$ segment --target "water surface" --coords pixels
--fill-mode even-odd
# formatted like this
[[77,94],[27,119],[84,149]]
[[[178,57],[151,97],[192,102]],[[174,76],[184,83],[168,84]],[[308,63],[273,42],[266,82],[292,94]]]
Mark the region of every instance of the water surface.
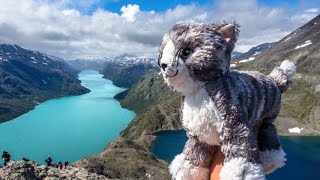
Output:
[[[279,169],[273,173],[267,176],[267,180],[282,180],[286,179],[295,180],[320,180],[320,137],[313,137],[285,136],[280,137],[282,146],[287,155],[287,163],[284,167]],[[154,140],[151,147],[151,151],[155,153],[157,157],[165,160],[170,163],[176,155],[181,153],[187,138],[185,131],[163,131],[158,133],[155,142]]]
[[[65,161],[73,162],[83,157],[101,152],[108,143],[119,135],[119,134],[135,116],[134,112],[121,108],[119,102],[112,97],[125,89],[119,88],[113,85],[111,81],[101,78],[104,76],[95,71],[82,71],[79,75],[82,85],[90,89],[90,93],[78,96],[66,97],[49,100],[35,107],[35,109],[10,121],[0,124],[0,153],[4,150],[8,151],[14,160],[18,160],[24,157],[35,161],[39,163],[44,163],[45,158],[50,154],[54,162]],[[2,158],[0,162],[2,165]]]

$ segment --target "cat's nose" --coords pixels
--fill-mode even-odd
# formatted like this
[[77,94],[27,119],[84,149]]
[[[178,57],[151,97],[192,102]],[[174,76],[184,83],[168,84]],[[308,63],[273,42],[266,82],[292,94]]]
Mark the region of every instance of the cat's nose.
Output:
[[163,63],[162,62],[161,67],[163,70],[164,72],[167,67],[167,64]]

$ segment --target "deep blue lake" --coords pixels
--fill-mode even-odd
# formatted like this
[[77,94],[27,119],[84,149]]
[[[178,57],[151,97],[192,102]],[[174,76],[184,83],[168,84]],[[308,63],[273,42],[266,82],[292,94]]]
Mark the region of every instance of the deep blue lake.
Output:
[[[102,74],[100,74],[96,71],[83,71],[78,75],[83,85],[91,90],[91,92],[83,95],[77,96],[66,97],[49,100],[35,107],[35,109],[10,121],[0,124],[0,153],[4,150],[8,151],[11,155],[13,160],[19,160],[23,157],[30,159],[42,164],[48,155],[52,157],[54,162],[63,161],[73,162],[83,157],[99,153],[104,149],[106,145],[119,135],[120,131],[124,129],[135,116],[134,112],[121,108],[120,103],[112,97],[125,89],[119,88],[113,85],[112,81],[104,79]],[[2,158],[0,162],[2,165]]]
[[[282,180],[286,179],[295,180],[320,180],[320,137],[292,136],[282,136],[280,138],[283,148],[287,155],[287,161],[285,166],[277,170],[273,173],[267,176],[267,180]],[[156,134],[157,136],[156,140],[152,142],[151,151],[155,153],[157,157],[165,160],[170,163],[176,155],[182,152],[185,143],[187,139],[185,131],[180,131],[163,131]]]

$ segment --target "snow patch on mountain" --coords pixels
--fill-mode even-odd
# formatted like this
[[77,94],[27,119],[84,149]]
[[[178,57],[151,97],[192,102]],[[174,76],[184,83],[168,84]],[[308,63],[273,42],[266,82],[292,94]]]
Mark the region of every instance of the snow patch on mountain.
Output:
[[300,134],[303,129],[304,128],[295,127],[294,128],[290,128],[288,129],[289,133],[291,133]]
[[305,43],[301,45],[297,45],[295,49],[299,49],[300,48],[305,47],[312,44],[312,41],[310,40],[308,40],[304,42]]
[[129,65],[146,64],[150,64],[155,67],[159,66],[157,64],[156,58],[152,58],[144,56],[137,56],[129,54],[124,54],[119,56],[113,57],[106,57],[94,58],[76,59],[72,61],[81,61],[96,62],[101,63],[110,62],[122,65]]
[[236,67],[236,65],[237,64],[234,63],[230,64],[230,67]]
[[8,60],[0,56],[0,61],[5,61],[3,62],[7,61],[8,61]]
[[243,63],[255,60],[255,58],[253,57],[251,57],[247,59],[240,60],[239,63]]
[[19,51],[17,47],[15,46],[17,45],[12,45],[16,51]]

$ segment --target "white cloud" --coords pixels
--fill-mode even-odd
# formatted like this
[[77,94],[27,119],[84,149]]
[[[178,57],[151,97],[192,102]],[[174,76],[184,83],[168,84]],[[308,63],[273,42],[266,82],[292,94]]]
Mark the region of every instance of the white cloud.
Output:
[[317,8],[313,8],[305,10],[306,13],[319,13],[319,9]]
[[136,18],[135,19],[136,14],[140,11],[139,6],[140,5],[132,4],[134,5],[129,4],[126,6],[122,6],[121,9],[122,14],[121,16],[125,18],[127,18],[125,19],[129,22],[134,22]]
[[227,2],[220,0],[216,1],[215,5],[205,7],[194,5],[180,5],[173,9],[170,9],[165,12],[145,11],[141,11],[138,5],[128,5],[121,8],[122,14],[113,13],[102,9],[98,9],[87,15],[82,11],[77,10],[80,6],[89,9],[96,5],[100,0],[95,0],[90,3],[84,0],[76,1],[81,3],[75,4],[70,0],[64,0],[60,1],[56,0],[0,0],[0,43],[12,43],[20,45],[26,48],[38,50],[54,55],[66,58],[87,57],[113,56],[125,53],[132,53],[149,56],[156,56],[158,47],[164,33],[170,29],[174,24],[181,22],[194,22],[207,23],[236,20],[241,26],[240,36],[236,48],[239,51],[245,51],[254,46],[266,42],[270,42],[279,40],[283,37],[309,20],[317,15],[316,10],[304,9],[294,12],[284,8],[276,7],[266,7],[259,5],[255,0],[241,1],[232,0]]
[[319,9],[315,8],[311,8],[311,9],[304,10],[302,13],[293,15],[291,19],[293,19],[291,20],[299,23],[303,23],[306,22],[310,20],[319,14]]

